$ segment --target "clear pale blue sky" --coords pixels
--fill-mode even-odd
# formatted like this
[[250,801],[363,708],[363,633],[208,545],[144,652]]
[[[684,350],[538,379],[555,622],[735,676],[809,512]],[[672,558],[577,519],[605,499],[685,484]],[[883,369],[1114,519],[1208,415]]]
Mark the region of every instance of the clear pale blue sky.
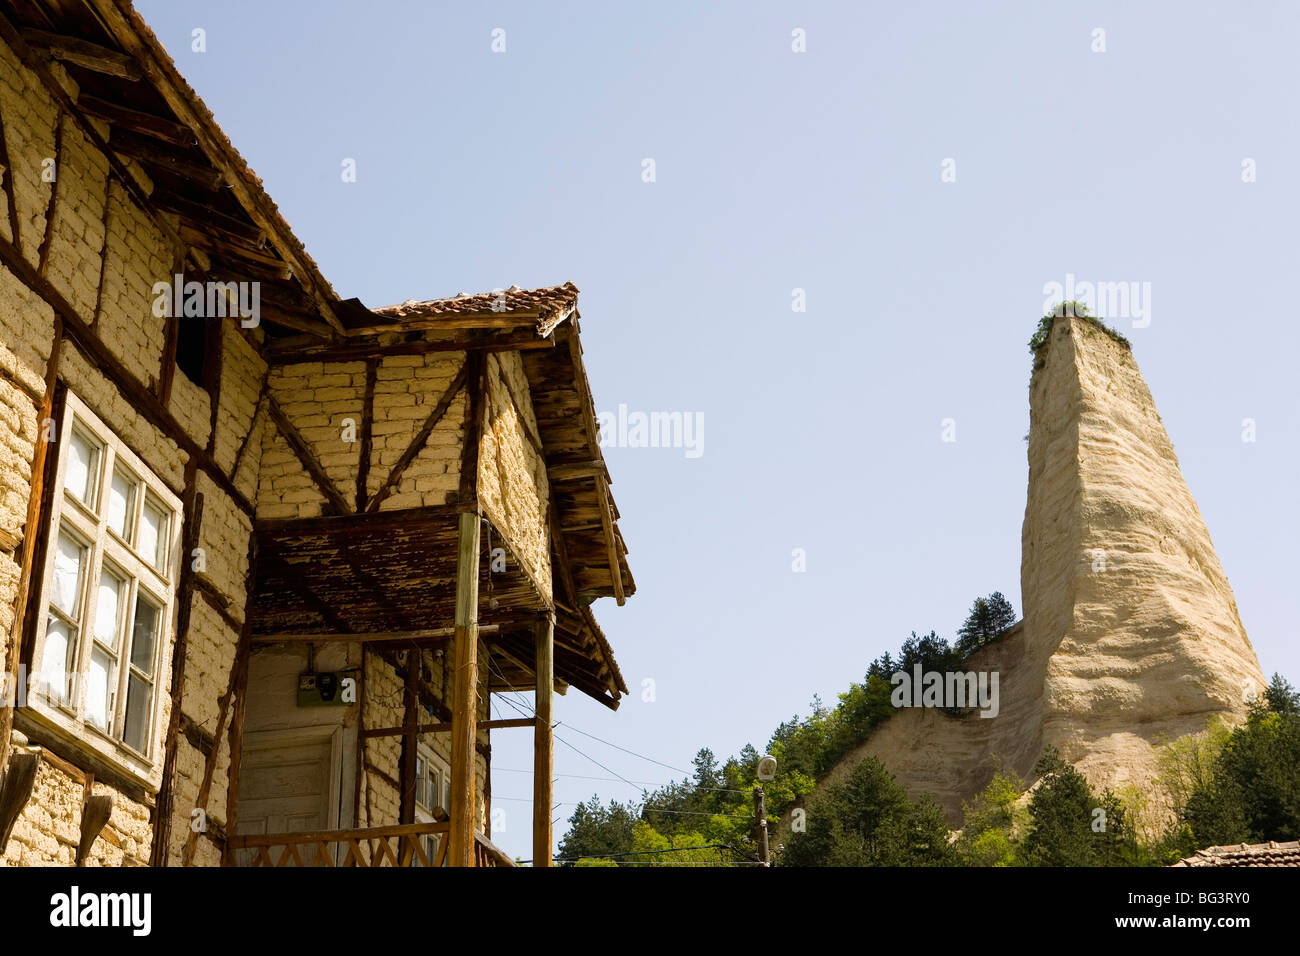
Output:
[[[1042,310],[1045,282],[1079,279],[1151,282],[1151,326],[1127,333],[1208,525],[1263,668],[1300,682],[1298,558],[1300,437],[1295,300],[1300,142],[1295,116],[1300,7],[1281,3],[1037,4],[661,3],[195,2],[139,0],[137,4],[340,293],[371,304],[573,280],[582,290],[583,341],[597,406],[704,413],[704,456],[691,460],[673,449],[607,449],[638,591],[623,609],[604,599],[595,606],[634,693],[615,714],[573,693],[559,701],[560,720],[681,769],[706,744],[722,757],[768,734],[818,693],[828,701],[915,628],[951,636],[975,596],[1000,588],[1019,609],[1020,532],[1025,502],[1029,337]],[[494,775],[494,805],[508,808],[503,847],[530,856],[530,777],[501,770]],[[557,733],[620,775],[657,784],[675,775],[561,727]],[[577,799],[637,796],[627,784],[559,777],[557,840]],[[527,732],[494,733],[495,767],[529,767]],[[556,772],[609,778],[609,773],[558,744]],[[207,30],[207,53],[190,52],[192,28]],[[807,289],[807,313],[791,312],[792,288]],[[957,442],[940,442],[940,421],[956,418]],[[340,182],[343,158],[357,160],[358,182]],[[808,572],[791,573],[794,547],[807,549]],[[505,28],[507,53],[491,53],[491,30]],[[807,30],[807,53],[791,52],[793,28]],[[1240,181],[1244,157],[1257,161],[1257,183]],[[1242,418],[1256,419],[1257,442],[1242,443]],[[957,182],[940,182],[944,158],[957,160]],[[642,679],[655,679],[657,701],[640,702]],[[1106,29],[1106,53],[1090,52],[1095,27]],[[641,182],[641,161],[656,160],[657,182]]]

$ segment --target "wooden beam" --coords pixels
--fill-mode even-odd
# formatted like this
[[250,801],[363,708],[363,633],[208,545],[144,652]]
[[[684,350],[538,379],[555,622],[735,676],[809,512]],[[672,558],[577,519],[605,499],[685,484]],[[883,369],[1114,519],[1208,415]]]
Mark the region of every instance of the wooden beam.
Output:
[[[305,643],[355,643],[370,644],[391,643],[434,644],[449,641],[455,637],[455,628],[437,628],[396,631],[362,632],[306,632],[263,634],[255,635],[252,639],[255,644]],[[479,626],[479,635],[497,634],[501,626],[494,624]]]
[[418,685],[420,678],[420,650],[413,648],[407,651],[407,663],[404,685],[404,710],[402,742],[400,757],[401,787],[399,791],[399,824],[415,823],[416,771],[418,740]]
[[188,220],[199,230],[226,235],[236,243],[247,243],[259,249],[266,243],[266,232],[261,228],[212,209],[209,205],[193,202],[172,194],[155,194],[154,201],[159,208],[172,212]]
[[[231,721],[228,742],[230,756],[227,774],[226,828],[231,835],[237,833],[237,813],[244,719],[245,721],[249,660],[251,653],[251,624],[253,615],[248,613],[254,598],[257,573],[258,552],[256,535],[249,535],[245,596],[245,625],[240,634],[232,667],[233,678],[227,693],[227,698],[232,691],[237,695],[235,711]],[[223,848],[223,865],[233,863],[227,850]],[[221,752],[219,745],[214,748],[214,754]],[[219,728],[215,737],[219,744],[220,732]]]
[[360,435],[360,449],[356,481],[356,512],[360,513],[366,510],[368,494],[368,480],[372,447],[372,432],[374,416],[374,398],[377,382],[378,360],[372,358],[366,362],[366,374],[363,398],[362,420]]
[[477,651],[478,636],[477,625],[480,519],[476,510],[463,512],[460,516],[457,575],[456,629],[454,651],[451,780],[449,866],[472,866],[475,822],[475,756],[478,670]]
[[52,57],[100,73],[134,81],[142,79],[142,71],[132,58],[120,52],[79,38],[64,36],[42,30],[27,28],[21,30],[21,35],[32,46],[48,51]]
[[457,583],[455,614],[455,667],[453,677],[451,788],[451,827],[449,837],[449,866],[473,866],[475,850],[475,754],[478,693],[477,625],[481,519],[477,496],[479,445],[484,427],[484,355],[471,353],[465,364],[467,394],[458,501],[461,511],[458,521]]
[[[536,328],[541,314],[535,310],[530,311],[471,313],[451,312],[433,316],[393,317],[394,321],[387,323],[376,323],[346,330],[345,336],[354,337],[412,330],[449,329],[506,329],[527,327]],[[384,317],[376,314],[376,318]]]
[[195,575],[191,555],[198,546],[205,497],[196,491],[196,467],[192,461],[186,468],[186,484],[183,522],[181,571],[177,589],[178,621],[171,662],[170,713],[165,739],[164,762],[150,858],[150,866],[166,866],[169,847],[179,729],[182,712],[182,699],[189,630],[195,593]]
[[387,344],[371,341],[337,345],[324,343],[313,345],[297,342],[271,343],[263,356],[271,365],[284,365],[305,362],[350,362],[395,355],[419,355],[443,352],[478,350],[486,352],[517,351],[555,348],[554,339],[540,338],[531,332],[526,333],[490,336],[463,336],[433,341],[423,339]]
[[533,790],[533,866],[550,867],[552,852],[553,754],[554,617],[548,616],[546,620],[538,623],[535,630],[535,706]]
[[147,30],[140,30],[141,18],[129,5],[113,0],[85,0],[112,36],[137,63],[171,110],[187,127],[211,162],[222,172],[226,181],[254,222],[275,238],[277,247],[285,256],[302,286],[313,298],[327,323],[341,336],[344,327],[332,307],[332,296],[328,284],[297,241],[271,201],[254,178],[244,181],[248,171],[210,115],[202,115],[197,99],[160,46]]
[[465,384],[470,368],[470,361],[468,357],[453,380],[444,391],[417,433],[392,468],[388,476],[373,498],[369,500],[366,508],[367,512],[377,512],[381,503],[394,492],[404,471],[419,454],[434,429],[444,416],[456,395]]
[[318,461],[306,441],[289,420],[274,397],[268,393],[268,412],[293,452],[323,495],[338,514],[352,513],[352,509]]
[[[196,228],[188,222],[182,222],[178,230],[179,235],[187,244],[228,261],[228,266],[241,266],[248,265],[259,267],[261,272],[273,275],[276,282],[290,279],[290,272],[287,265],[283,260],[267,251],[259,250],[243,243],[221,237],[216,231]],[[165,207],[165,201],[160,201],[160,206]],[[323,328],[325,323],[319,323]]]
[[50,192],[45,217],[45,229],[38,253],[38,273],[45,277],[49,253],[55,230],[55,218],[59,193],[59,175],[63,158],[62,142],[65,114],[60,110],[55,119],[54,156],[54,179],[50,185]]
[[[20,567],[9,643],[5,660],[5,674],[16,675],[25,634],[27,608],[33,588],[33,564],[37,544],[49,519],[45,481],[52,470],[51,443],[44,438],[54,436],[51,428],[47,433],[46,424],[52,419],[57,383],[57,374],[63,343],[63,324],[57,314],[54,320],[54,336],[46,369],[45,392],[37,412],[38,440],[35,445],[21,553],[15,556]],[[0,700],[0,774],[4,771],[9,750],[16,702],[11,706],[7,692]]]
[[624,605],[625,601],[620,562],[609,502],[609,491],[603,475],[597,475],[598,501],[607,548],[607,552],[614,595],[619,606]]
[[149,168],[162,170],[210,192],[218,191],[225,181],[219,171],[196,161],[195,155],[188,150],[166,145],[156,140],[134,134],[120,128],[112,128],[108,142],[109,148],[120,155],[125,156]]
[[78,107],[86,113],[108,121],[111,125],[160,140],[177,146],[188,147],[196,142],[194,135],[187,127],[156,115],[127,107],[83,93],[76,101]]

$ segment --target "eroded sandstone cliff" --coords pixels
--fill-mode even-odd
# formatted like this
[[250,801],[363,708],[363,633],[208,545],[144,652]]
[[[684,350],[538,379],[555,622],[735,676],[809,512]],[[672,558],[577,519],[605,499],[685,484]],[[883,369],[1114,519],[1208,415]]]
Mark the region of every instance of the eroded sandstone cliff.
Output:
[[1155,747],[1159,740],[1203,731],[1212,714],[1236,721],[1245,716],[1247,694],[1262,691],[1265,682],[1203,519],[1181,473],[1175,452],[1131,352],[1091,322],[1059,317],[1036,357],[1030,392],[1029,487],[1022,537],[1022,623],[966,660],[967,670],[1000,672],[999,716],[951,718],[936,710],[900,710],[833,769],[827,779],[838,779],[865,756],[876,755],[912,793],[929,792],[942,804],[952,823],[960,821],[961,806],[990,781],[998,761],[1027,780],[1042,749],[1052,744],[1097,786],[1149,785],[1155,778]]

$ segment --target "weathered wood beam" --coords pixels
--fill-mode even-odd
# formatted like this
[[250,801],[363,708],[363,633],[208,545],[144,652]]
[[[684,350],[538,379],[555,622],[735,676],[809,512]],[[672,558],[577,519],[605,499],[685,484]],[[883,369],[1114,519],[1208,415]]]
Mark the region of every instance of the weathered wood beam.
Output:
[[[268,252],[255,249],[242,243],[221,238],[212,231],[205,231],[194,227],[187,222],[182,222],[178,231],[182,239],[191,246],[196,247],[211,255],[219,256],[224,259],[235,259],[241,264],[245,263],[262,267],[262,271],[273,276],[275,281],[283,281],[290,278],[290,272],[286,263],[278,257]],[[160,205],[165,206],[165,201],[160,200]]]
[[416,434],[392,468],[384,482],[367,504],[366,511],[372,513],[378,511],[380,506],[396,489],[403,473],[423,448],[432,432],[448,410],[456,395],[465,385],[472,361],[468,357],[452,382],[448,385]]
[[121,128],[112,128],[108,142],[110,149],[151,169],[160,169],[210,192],[218,191],[224,183],[222,174],[217,170],[197,162],[189,151],[166,145],[156,140],[134,134]]
[[21,29],[22,38],[33,46],[48,51],[53,58],[77,65],[96,72],[133,81],[141,80],[143,73],[131,57],[118,51],[82,39],[31,28]]
[[475,755],[478,688],[477,627],[481,521],[477,493],[479,445],[484,426],[484,355],[471,353],[465,364],[467,394],[460,480],[456,593],[452,723],[451,796],[451,825],[449,837],[449,866],[473,866],[475,842]]
[[352,513],[352,509],[312,452],[308,443],[289,420],[274,397],[268,393],[267,410],[283,437],[320,491],[338,514]]
[[546,620],[538,623],[535,630],[535,705],[533,790],[533,866],[547,867],[551,865],[552,849],[553,757],[554,617],[549,615]]
[[[421,317],[393,317],[393,321],[386,323],[378,321],[370,325],[348,329],[344,334],[349,337],[366,336],[392,332],[415,330],[444,329],[505,329],[529,327],[536,329],[540,316],[538,310],[530,311],[470,313],[446,313],[441,315]],[[377,321],[385,317],[376,314]]]
[[360,448],[356,480],[356,512],[360,513],[366,510],[368,494],[368,481],[373,440],[372,435],[374,416],[374,398],[377,382],[378,360],[372,358],[366,362],[366,375],[363,396],[362,422],[359,436]]
[[[5,674],[16,675],[24,640],[28,605],[33,587],[32,572],[37,543],[42,539],[41,531],[49,519],[49,495],[45,485],[53,460],[50,455],[50,442],[42,440],[36,442],[31,469],[31,480],[24,526],[22,552],[17,556],[19,571],[10,637],[5,660]],[[46,370],[44,395],[37,411],[37,426],[44,434],[44,424],[52,418],[58,380],[57,375],[63,344],[63,321],[56,315],[54,322],[54,334]],[[7,692],[0,700],[0,773],[3,773],[9,751],[16,701],[11,707]]]
[[621,565],[610,506],[609,490],[603,475],[597,475],[597,486],[600,511],[606,545],[614,595],[619,606],[625,605],[625,597],[622,580]]
[[155,205],[190,221],[196,231],[214,232],[228,236],[235,243],[247,243],[259,249],[265,244],[267,236],[265,230],[214,210],[209,207],[172,194],[161,193],[154,196]]
[[192,93],[187,92],[183,79],[155,42],[151,44],[139,27],[139,16],[131,7],[116,0],[85,0],[112,36],[137,63],[171,110],[185,124],[211,162],[221,171],[237,198],[257,225],[276,238],[276,245],[290,263],[295,276],[316,302],[324,319],[339,335],[343,333],[342,323],[334,312],[328,284],[308,258],[289,241],[291,234],[266,194],[255,185],[244,180],[242,167],[228,141],[210,117],[198,114]]
[[150,859],[151,866],[166,866],[174,795],[174,782],[189,632],[195,589],[195,573],[190,556],[198,545],[205,500],[203,495],[196,491],[196,467],[192,462],[185,467],[186,487],[183,501],[182,562],[177,591],[178,618],[171,665],[170,714],[164,740],[164,761]]
[[[454,638],[455,628],[437,628],[396,631],[357,632],[336,632],[324,631],[258,634],[251,638],[254,644],[304,643],[360,643],[364,644],[403,643],[432,645],[446,642]],[[499,633],[500,625],[480,625],[478,629],[480,635]]]
[[278,342],[268,345],[264,356],[271,365],[283,365],[304,362],[352,362],[374,357],[402,355],[419,355],[443,352],[479,350],[484,352],[517,351],[555,348],[555,340],[540,338],[529,332],[521,335],[514,332],[508,335],[457,338],[435,341],[421,340],[383,344],[377,341],[342,345],[304,345],[300,342]]
[[83,93],[77,100],[77,106],[86,113],[107,121],[114,126],[167,142],[176,146],[187,147],[195,144],[196,140],[193,134],[187,127],[157,115],[127,107]]

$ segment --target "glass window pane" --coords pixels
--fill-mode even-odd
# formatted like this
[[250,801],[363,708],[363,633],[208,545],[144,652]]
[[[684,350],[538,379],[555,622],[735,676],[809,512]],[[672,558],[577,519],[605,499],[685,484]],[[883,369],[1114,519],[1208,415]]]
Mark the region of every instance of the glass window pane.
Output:
[[107,732],[109,727],[114,682],[115,660],[97,646],[92,653],[86,677],[86,721]]
[[144,504],[137,548],[140,554],[158,570],[163,570],[166,562],[167,552],[168,514],[148,498]]
[[54,566],[51,584],[51,602],[57,607],[74,620],[79,620],[79,605],[86,548],[66,534],[60,534],[54,559]]
[[141,752],[146,751],[149,734],[149,720],[152,703],[152,684],[133,673],[129,675],[128,683],[126,711],[122,740],[128,745]]
[[160,609],[142,595],[137,598],[134,620],[130,658],[133,666],[139,669],[149,676],[153,675],[153,662]]
[[118,646],[121,600],[124,582],[111,572],[103,570],[98,588],[96,610],[93,631],[96,639],[116,651]]
[[119,471],[115,470],[109,493],[107,512],[108,526],[125,540],[130,541],[137,483]]
[[65,489],[89,506],[93,508],[96,476],[98,469],[99,447],[80,432],[73,430],[69,442],[69,450],[67,464],[65,470]]
[[62,702],[66,687],[66,672],[69,649],[75,639],[75,631],[64,622],[52,614],[48,621],[41,662],[41,670],[37,683],[50,697],[53,702]]

